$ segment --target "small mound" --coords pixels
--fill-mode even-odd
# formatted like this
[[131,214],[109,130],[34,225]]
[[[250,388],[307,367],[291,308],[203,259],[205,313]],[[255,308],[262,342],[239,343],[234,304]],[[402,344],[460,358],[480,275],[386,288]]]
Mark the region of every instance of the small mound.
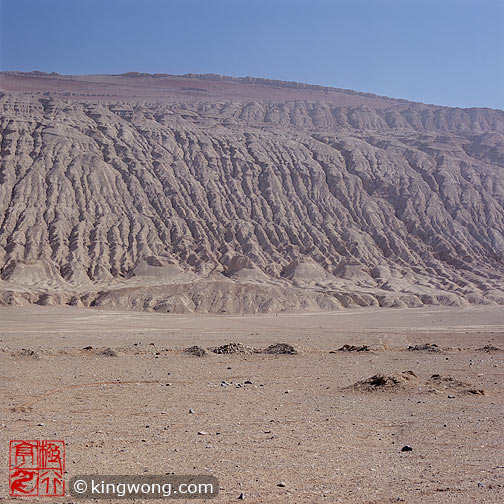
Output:
[[486,391],[483,389],[468,389],[462,392],[469,395],[486,395]]
[[105,357],[116,357],[117,355],[117,354],[114,350],[109,347],[97,352],[97,355]]
[[208,354],[207,353],[207,352],[203,347],[195,345],[184,349],[184,353],[194,356],[198,357],[202,357]]
[[338,351],[343,352],[358,352],[369,351],[370,349],[368,345],[362,345],[358,346],[346,344],[339,348]]
[[264,353],[268,354],[283,355],[295,355],[299,352],[294,346],[286,343],[277,343],[271,345],[262,351]]
[[451,388],[449,389],[460,388],[470,386],[470,384],[457,380],[449,376],[443,376],[439,374],[432,374],[427,383],[436,385],[441,386],[444,388]]
[[459,392],[464,394],[475,395],[486,395],[486,391],[483,389],[478,389],[471,384],[454,379],[449,376],[444,376],[437,374],[433,374],[426,383],[437,391],[441,390]]
[[31,349],[22,348],[22,349],[18,351],[11,354],[14,357],[29,357],[34,359],[38,359],[40,356],[39,352],[35,351]]
[[237,342],[233,342],[217,347],[211,349],[212,352],[218,354],[250,354],[255,353],[255,349],[247,345]]
[[478,349],[477,350],[477,351],[490,352],[503,352],[504,350],[500,348],[493,345],[488,344]]
[[420,344],[412,346],[411,345],[408,347],[408,351],[421,351],[436,352],[440,352],[441,350],[437,344],[433,343],[432,344],[428,343],[423,343],[425,344]]
[[415,382],[418,376],[412,371],[403,371],[403,372],[391,375],[377,374],[365,380],[360,381],[346,388],[364,392],[370,392],[382,390],[394,390],[402,387],[409,382]]

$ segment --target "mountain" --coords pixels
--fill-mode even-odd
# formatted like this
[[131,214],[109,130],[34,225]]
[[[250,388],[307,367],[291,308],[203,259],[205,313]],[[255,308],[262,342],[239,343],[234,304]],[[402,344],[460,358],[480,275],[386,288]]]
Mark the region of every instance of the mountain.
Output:
[[0,76],[0,304],[10,305],[30,303],[112,307],[163,312],[247,313],[329,309],[358,306],[416,307],[426,304],[456,305],[504,303],[504,110],[439,107],[340,89],[263,79],[200,75],[141,74],[74,76],[41,73],[3,72]]

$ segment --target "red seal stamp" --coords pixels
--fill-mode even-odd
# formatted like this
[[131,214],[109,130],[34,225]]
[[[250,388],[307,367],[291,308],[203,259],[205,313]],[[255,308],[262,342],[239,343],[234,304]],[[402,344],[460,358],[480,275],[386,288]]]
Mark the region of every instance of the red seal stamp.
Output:
[[65,469],[65,446],[64,441],[50,440],[46,441],[34,440],[12,440],[10,444],[9,461],[9,488],[11,497],[50,497],[63,496],[65,492],[65,482],[63,477]]

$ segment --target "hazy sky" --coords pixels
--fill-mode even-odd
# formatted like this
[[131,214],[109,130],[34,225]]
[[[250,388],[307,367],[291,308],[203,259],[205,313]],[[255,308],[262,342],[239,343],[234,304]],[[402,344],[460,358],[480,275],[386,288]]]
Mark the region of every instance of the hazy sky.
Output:
[[484,106],[504,109],[504,0],[0,0],[0,70],[37,70],[70,74],[139,72],[180,73],[217,73],[236,76],[253,76],[320,84],[451,106]]

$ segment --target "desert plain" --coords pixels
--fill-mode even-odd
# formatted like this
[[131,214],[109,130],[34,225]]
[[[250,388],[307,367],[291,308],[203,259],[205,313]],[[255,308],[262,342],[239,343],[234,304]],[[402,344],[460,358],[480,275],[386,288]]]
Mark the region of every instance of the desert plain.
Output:
[[[415,309],[365,309],[297,314],[227,315],[163,314],[66,307],[0,307],[0,445],[4,452],[0,459],[0,501],[8,503],[8,444],[11,439],[63,439],[66,444],[66,480],[81,474],[208,474],[218,477],[221,492],[212,502],[289,503],[504,503],[504,312],[501,307],[423,307]],[[296,354],[268,354],[260,351],[279,342],[294,346]],[[195,345],[208,351],[201,357],[184,351]],[[68,495],[54,502],[80,502]],[[222,347],[233,353],[215,353],[208,349]]]

